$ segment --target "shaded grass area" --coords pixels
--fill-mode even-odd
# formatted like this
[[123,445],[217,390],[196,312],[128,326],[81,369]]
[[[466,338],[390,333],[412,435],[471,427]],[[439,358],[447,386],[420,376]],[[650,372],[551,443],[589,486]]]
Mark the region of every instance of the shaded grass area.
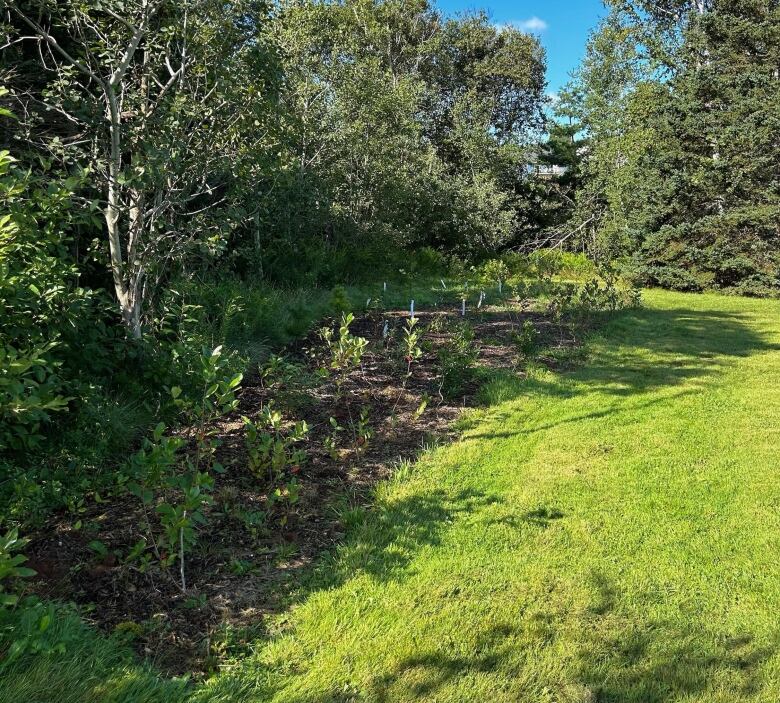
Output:
[[[28,642],[42,649],[43,653],[24,655],[10,664],[0,661],[0,702],[5,703],[56,701],[60,703],[124,703],[130,701],[143,701],[147,703],[166,703],[185,700],[187,688],[186,680],[163,680],[149,667],[139,663],[128,648],[115,638],[108,639],[99,636],[67,610],[51,611],[54,616],[45,632],[40,632],[40,611],[30,608],[21,619],[0,620],[0,635],[7,628],[13,628],[14,639]],[[58,646],[65,647],[65,654],[47,651]]]
[[[780,303],[769,301],[650,292],[646,309],[620,314],[589,342],[587,362],[573,372],[555,373],[536,367],[525,380],[511,373],[497,373],[481,392],[490,406],[465,420],[463,441],[425,453],[421,460],[378,488],[374,508],[354,523],[343,545],[323,557],[270,628],[205,685],[186,695],[197,702],[272,701],[319,703],[335,701],[511,701],[645,703],[676,701],[775,701],[780,699],[780,628],[774,615],[780,607],[780,483],[776,448],[780,430]],[[0,700],[51,700],[179,701],[175,686],[120,658],[108,643],[85,635],[81,644],[62,656],[23,658],[1,673]],[[74,679],[67,697],[45,697],[45,683]]]

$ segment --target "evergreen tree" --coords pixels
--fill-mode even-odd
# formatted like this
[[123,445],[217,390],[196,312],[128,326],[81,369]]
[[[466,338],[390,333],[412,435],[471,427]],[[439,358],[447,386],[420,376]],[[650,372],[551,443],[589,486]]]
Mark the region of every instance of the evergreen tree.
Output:
[[778,292],[780,261],[780,143],[777,138],[780,121],[780,10],[775,0],[717,0],[691,3],[613,3],[613,11],[592,40],[578,81],[586,95],[581,112],[591,140],[584,187],[579,195],[580,221],[594,216],[593,241],[598,252],[615,256],[632,254],[639,274],[649,283],[689,290],[716,288],[755,294]]

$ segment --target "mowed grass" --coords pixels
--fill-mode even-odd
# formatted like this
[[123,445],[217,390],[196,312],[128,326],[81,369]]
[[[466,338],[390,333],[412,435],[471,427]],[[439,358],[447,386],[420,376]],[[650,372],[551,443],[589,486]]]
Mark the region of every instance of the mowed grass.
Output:
[[[268,701],[292,703],[446,701],[617,703],[779,701],[780,693],[780,302],[649,292],[645,309],[618,314],[588,345],[588,360],[572,372],[535,371],[526,380],[508,374],[495,378],[484,390],[488,407],[470,418],[461,441],[429,452],[378,490],[375,507],[363,515],[353,510],[344,544],[319,562],[265,636],[208,682],[185,695],[198,703]],[[89,661],[99,642],[62,658],[24,659],[0,674],[0,701],[179,701],[179,687],[150,679],[150,670]]]
[[271,701],[305,703],[336,701],[502,701],[652,703],[656,701],[779,701],[780,692],[780,302],[650,292],[645,310],[621,314],[590,345],[590,359],[577,371],[559,374],[538,371],[524,383],[504,376],[485,390],[498,403],[472,425],[461,442],[435,451],[379,492],[376,509],[348,535],[345,545],[323,563],[272,635],[199,692],[198,701]]

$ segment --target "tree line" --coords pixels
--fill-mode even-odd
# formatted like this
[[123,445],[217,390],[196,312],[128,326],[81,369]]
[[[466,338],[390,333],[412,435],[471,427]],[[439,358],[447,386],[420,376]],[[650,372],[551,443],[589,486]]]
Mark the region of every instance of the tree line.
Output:
[[531,188],[524,174],[525,146],[542,125],[545,55],[537,39],[511,28],[496,28],[482,12],[447,19],[426,0],[349,0],[331,3],[298,0],[272,3],[249,0],[105,0],[95,3],[6,0],[2,78],[5,108],[14,116],[5,120],[5,144],[29,179],[69,190],[69,217],[80,221],[62,234],[76,265],[113,292],[131,335],[141,337],[145,305],[173,272],[213,269],[291,279],[289,271],[326,269],[331,249],[347,247],[364,250],[432,246],[463,254],[500,249],[516,242],[533,216]]

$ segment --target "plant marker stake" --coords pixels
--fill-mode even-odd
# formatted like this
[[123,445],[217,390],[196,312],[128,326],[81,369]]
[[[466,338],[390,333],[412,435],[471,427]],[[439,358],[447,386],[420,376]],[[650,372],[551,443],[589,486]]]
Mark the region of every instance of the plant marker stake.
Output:
[[386,319],[384,322],[383,331],[382,333],[383,339],[387,339],[387,338],[389,334],[389,323]]
[[484,300],[484,292],[482,291],[481,290],[480,295],[478,302],[478,306],[477,304],[478,309],[481,308]]
[[466,299],[462,297],[461,313],[461,317],[465,317],[466,311]]
[[410,311],[410,315],[412,320],[414,320],[415,319],[414,310],[415,301],[413,300],[411,300]]
[[371,302],[371,298],[368,298],[366,302],[366,308],[369,308]]
[[383,284],[383,292],[386,292],[387,290],[387,284],[385,281]]
[[441,283],[443,289],[446,290],[446,285],[443,279],[440,279]]

